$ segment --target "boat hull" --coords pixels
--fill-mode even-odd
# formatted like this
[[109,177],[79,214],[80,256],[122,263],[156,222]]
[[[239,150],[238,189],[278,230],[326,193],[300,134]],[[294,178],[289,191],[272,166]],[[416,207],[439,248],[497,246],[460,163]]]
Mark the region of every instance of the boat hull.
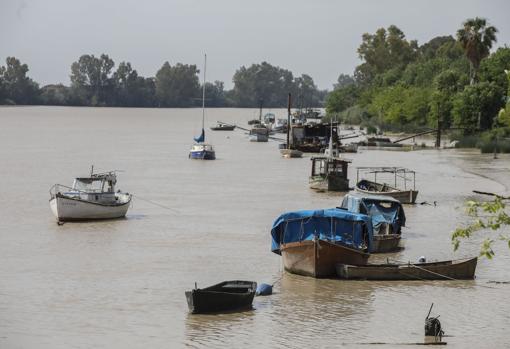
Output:
[[304,241],[282,244],[280,249],[285,270],[291,273],[301,275],[314,277],[318,278],[335,276],[335,265],[339,263],[358,265],[362,265],[367,263],[369,256],[370,255],[362,251],[322,240],[306,240]]
[[280,152],[284,158],[301,158],[303,154],[301,151],[292,149],[281,149]]
[[349,180],[343,177],[335,176],[330,174],[329,176],[311,176],[309,179],[309,185],[311,189],[319,190],[324,191],[338,191],[342,192],[345,191],[349,191]]
[[251,134],[249,137],[250,142],[268,142],[269,138],[268,135],[260,134]]
[[[416,202],[418,191],[414,190],[400,190],[393,188],[391,188],[386,185],[374,182],[370,182],[365,180],[365,182],[373,184],[375,190],[368,190],[359,188],[359,183],[355,186],[355,191],[365,194],[370,195],[376,195],[387,196],[392,197],[397,200],[403,204],[413,204]],[[376,187],[387,187],[391,189],[391,191],[385,191],[377,190]]]
[[60,195],[58,195],[50,199],[50,208],[58,221],[74,221],[95,220],[121,218],[125,216],[129,208],[131,201],[131,197],[130,195],[128,201],[121,204],[100,204],[72,198],[68,198]]
[[224,126],[210,127],[211,130],[216,131],[232,131],[234,130],[236,126],[234,125],[227,125],[229,126]]
[[214,160],[216,159],[214,151],[204,150],[200,150],[202,151],[190,151],[189,157],[190,159],[205,160]]
[[185,293],[190,313],[195,314],[213,313],[228,312],[238,310],[251,309],[257,286],[256,282],[240,281],[232,281],[229,283],[237,284],[244,287],[242,289],[238,289],[239,292],[235,292],[226,288],[213,289],[195,289],[190,291],[186,291]]
[[474,279],[477,262],[477,257],[458,261],[448,261],[427,263],[411,264],[369,264],[362,266],[357,266],[345,264],[336,264],[337,275],[342,279],[381,280],[447,280]]
[[388,253],[398,251],[400,248],[401,234],[386,234],[384,235],[374,235],[373,244],[373,253]]

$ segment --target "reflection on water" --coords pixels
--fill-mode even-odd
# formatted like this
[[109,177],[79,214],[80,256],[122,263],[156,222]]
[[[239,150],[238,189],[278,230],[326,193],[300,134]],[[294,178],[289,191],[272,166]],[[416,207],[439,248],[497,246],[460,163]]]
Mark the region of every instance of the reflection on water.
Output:
[[[282,273],[280,257],[270,252],[270,226],[279,213],[290,210],[335,207],[341,203],[342,193],[317,193],[308,188],[309,156],[299,159],[281,159],[276,142],[250,143],[243,131],[208,133],[208,140],[216,146],[217,162],[188,161],[189,146],[200,128],[201,111],[197,109],[37,108],[0,108],[0,178],[0,217],[0,348],[50,348],[138,348],[142,347],[251,348],[335,347],[370,342],[405,343],[422,341],[424,319],[432,301],[448,336],[448,347],[510,347],[508,285],[486,282],[510,280],[510,255],[506,247],[498,244],[494,261],[479,260],[475,281],[378,282],[319,280]],[[463,242],[457,254],[452,252],[450,232],[466,220],[462,202],[473,196],[472,189],[503,193],[510,187],[510,156],[502,154],[498,160],[472,151],[431,150],[412,152],[363,151],[347,155],[353,161],[348,171],[353,186],[357,166],[404,166],[417,171],[418,202],[437,202],[437,206],[429,205],[406,206],[407,226],[403,233],[405,249],[397,253],[371,257],[372,261],[414,261],[423,254],[429,261],[477,255],[482,237]],[[69,183],[74,176],[89,172],[91,163],[99,170],[121,169],[118,187],[135,194],[127,219],[98,222],[56,224],[48,206],[48,188],[55,183]],[[254,298],[254,311],[217,315],[189,315],[184,292],[198,282],[200,288],[234,278],[275,284],[273,296]],[[259,112],[247,109],[216,109],[208,111],[207,119],[244,124]],[[136,199],[136,194],[159,205]],[[277,117],[286,115],[284,110],[276,110]]]

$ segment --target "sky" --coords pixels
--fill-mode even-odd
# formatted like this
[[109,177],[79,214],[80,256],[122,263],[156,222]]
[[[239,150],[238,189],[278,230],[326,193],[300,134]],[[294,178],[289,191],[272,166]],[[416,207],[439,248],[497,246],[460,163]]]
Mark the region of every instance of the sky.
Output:
[[289,70],[296,76],[309,74],[320,89],[331,89],[340,73],[351,74],[360,61],[356,51],[363,33],[374,33],[379,27],[398,26],[409,40],[416,39],[420,45],[437,36],[454,35],[465,19],[478,16],[485,18],[499,30],[496,47],[510,45],[510,0],[335,0],[144,0],[0,0],[0,59],[3,65],[7,56],[15,56],[30,67],[29,76],[42,85],[53,83],[69,84],[70,65],[83,54],[108,54],[115,62],[128,61],[142,76],[154,76],[164,62],[194,64],[202,68],[204,52],[208,55],[207,81],[221,80],[229,90],[232,86],[232,76],[239,67],[265,61]]

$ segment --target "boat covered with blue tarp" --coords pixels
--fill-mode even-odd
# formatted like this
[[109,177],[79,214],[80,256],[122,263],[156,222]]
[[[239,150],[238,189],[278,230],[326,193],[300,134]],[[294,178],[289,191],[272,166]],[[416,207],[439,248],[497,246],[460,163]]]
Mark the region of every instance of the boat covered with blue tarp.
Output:
[[377,234],[382,226],[385,224],[390,225],[392,233],[399,234],[402,226],[405,226],[406,218],[402,204],[397,200],[393,198],[385,196],[364,194],[362,193],[352,192],[346,195],[345,195],[340,207],[354,213],[361,213],[370,216],[374,232]]
[[350,212],[339,208],[295,211],[285,213],[276,219],[271,230],[272,242],[271,248],[272,252],[282,255],[285,269],[290,272],[303,275],[318,277],[327,277],[335,274],[334,265],[343,260],[350,260],[353,265],[361,265],[366,263],[373,244],[373,235],[370,217],[364,214]]

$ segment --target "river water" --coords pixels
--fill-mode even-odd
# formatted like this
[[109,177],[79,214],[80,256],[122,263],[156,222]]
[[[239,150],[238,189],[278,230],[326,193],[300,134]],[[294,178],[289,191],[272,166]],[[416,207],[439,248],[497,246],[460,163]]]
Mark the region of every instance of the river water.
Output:
[[[243,131],[207,133],[208,141],[216,145],[217,161],[188,161],[192,136],[200,134],[200,109],[127,109],[102,108],[0,107],[0,348],[245,348],[368,347],[363,343],[391,343],[383,347],[423,341],[424,319],[432,302],[447,335],[448,348],[502,348],[510,346],[510,285],[488,281],[510,281],[510,251],[498,241],[495,260],[479,259],[476,280],[436,282],[359,282],[314,279],[282,273],[281,258],[270,252],[270,228],[276,216],[288,210],[334,207],[340,204],[341,194],[316,193],[308,188],[309,156],[299,159],[281,159],[276,142],[250,143]],[[453,254],[449,233],[466,219],[462,203],[472,196],[472,189],[502,193],[510,191],[510,156],[502,155],[496,160],[475,151],[427,150],[408,152],[366,150],[349,156],[351,185],[356,181],[355,166],[405,166],[417,171],[416,185],[420,192],[418,201],[438,204],[406,207],[408,223],[404,231],[405,251],[381,257],[407,262],[425,254],[428,260],[457,258],[478,254],[481,237],[462,243],[460,250]],[[99,170],[119,169],[118,188],[136,194],[126,220],[57,225],[48,204],[50,186],[56,183],[71,185],[73,177],[87,174],[92,164]],[[188,315],[184,291],[193,288],[195,281],[200,288],[227,279],[243,279],[276,284],[273,296],[255,298],[253,311],[215,316]],[[255,109],[216,109],[207,111],[207,126],[218,120],[243,124],[258,115]],[[277,116],[284,116],[285,110],[276,110]]]

